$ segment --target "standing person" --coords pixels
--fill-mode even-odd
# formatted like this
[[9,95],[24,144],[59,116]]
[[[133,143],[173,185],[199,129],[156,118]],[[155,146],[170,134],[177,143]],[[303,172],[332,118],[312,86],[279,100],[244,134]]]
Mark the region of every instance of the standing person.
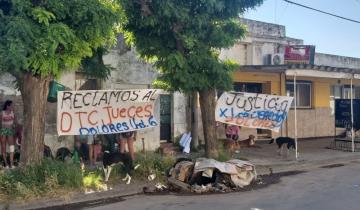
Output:
[[5,168],[9,167],[7,162],[6,153],[6,145],[9,144],[10,160],[10,168],[14,168],[14,153],[15,149],[14,142],[15,130],[16,120],[14,112],[13,103],[12,101],[8,100],[4,103],[3,109],[0,116],[1,122],[0,136],[1,146],[1,150]]
[[87,138],[88,151],[89,157],[90,166],[93,167],[96,165],[96,161],[95,146],[95,138],[97,138],[93,135],[88,135]]
[[127,144],[130,156],[134,162],[135,157],[134,150],[134,141],[136,141],[136,135],[137,135],[136,131],[130,131],[128,132],[120,133],[119,141],[120,149],[120,153],[125,153],[125,145]]

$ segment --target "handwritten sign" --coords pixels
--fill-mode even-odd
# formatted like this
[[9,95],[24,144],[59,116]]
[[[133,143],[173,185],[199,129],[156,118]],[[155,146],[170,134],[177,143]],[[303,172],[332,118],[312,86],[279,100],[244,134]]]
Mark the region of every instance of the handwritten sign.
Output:
[[158,123],[154,117],[154,103],[157,98],[160,91],[155,89],[142,89],[138,90],[111,90],[113,91],[103,90],[75,91],[58,91],[57,128],[59,135],[84,135],[107,134],[138,130],[158,126]]
[[240,126],[245,127],[253,128],[268,129],[273,131],[278,132],[282,124],[286,118],[293,99],[293,97],[281,96],[262,94],[239,92],[224,92],[218,100],[215,113],[216,121]]

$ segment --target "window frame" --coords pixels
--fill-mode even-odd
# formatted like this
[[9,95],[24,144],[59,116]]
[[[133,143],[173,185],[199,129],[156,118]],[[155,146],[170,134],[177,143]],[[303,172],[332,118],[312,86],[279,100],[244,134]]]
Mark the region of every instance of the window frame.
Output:
[[[298,85],[309,85],[310,89],[309,105],[307,106],[301,106],[297,105],[296,107],[300,109],[312,109],[312,105],[313,99],[312,100],[313,94],[313,83],[312,81],[302,80],[297,80],[296,82],[297,88],[298,90]],[[287,86],[290,85],[291,85],[293,89],[294,83],[294,81],[292,80],[286,80],[285,85],[286,94],[288,90]],[[294,109],[295,106],[293,105],[291,105],[290,109]],[[299,103],[298,100],[295,102]],[[294,97],[293,95],[292,97]]]

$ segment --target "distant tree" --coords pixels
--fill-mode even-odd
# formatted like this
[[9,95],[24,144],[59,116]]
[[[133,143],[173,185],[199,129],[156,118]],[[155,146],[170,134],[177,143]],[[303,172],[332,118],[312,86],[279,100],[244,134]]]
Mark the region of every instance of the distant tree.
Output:
[[[102,52],[99,48],[110,45],[115,41],[115,28],[120,19],[119,6],[111,0],[0,0],[0,71],[10,73],[16,78],[24,104],[24,124],[25,140],[21,148],[21,163],[26,164],[39,162],[42,158],[43,154],[45,126],[45,114],[49,80],[60,77],[63,72],[74,70],[80,67],[83,62],[85,71],[101,77],[106,77],[106,69],[90,68],[90,62],[101,64],[100,60],[96,60]],[[81,61],[86,57],[86,61]]]
[[244,36],[246,29],[239,21],[239,15],[249,9],[260,5],[263,0],[135,0],[120,0],[126,19],[123,28],[129,40],[134,43],[138,52],[143,58],[154,61],[156,66],[161,73],[158,83],[171,90],[177,90],[189,93],[195,91],[199,91],[202,117],[207,157],[214,157],[218,156],[215,119],[216,89],[230,90],[232,81],[230,72],[237,66],[230,62],[223,62],[218,57],[219,50],[233,46],[236,42]]

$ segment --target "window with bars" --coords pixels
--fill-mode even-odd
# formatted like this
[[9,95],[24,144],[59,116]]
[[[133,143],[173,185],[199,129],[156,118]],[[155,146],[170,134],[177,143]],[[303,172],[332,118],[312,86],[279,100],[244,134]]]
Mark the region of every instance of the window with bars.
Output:
[[[296,81],[296,90],[297,94],[296,95],[296,99],[297,107],[300,108],[311,108],[312,98],[312,83],[309,81]],[[286,90],[287,96],[293,96],[294,98],[294,81],[287,81],[286,84]],[[292,107],[294,107],[294,105],[295,99],[292,104]]]

